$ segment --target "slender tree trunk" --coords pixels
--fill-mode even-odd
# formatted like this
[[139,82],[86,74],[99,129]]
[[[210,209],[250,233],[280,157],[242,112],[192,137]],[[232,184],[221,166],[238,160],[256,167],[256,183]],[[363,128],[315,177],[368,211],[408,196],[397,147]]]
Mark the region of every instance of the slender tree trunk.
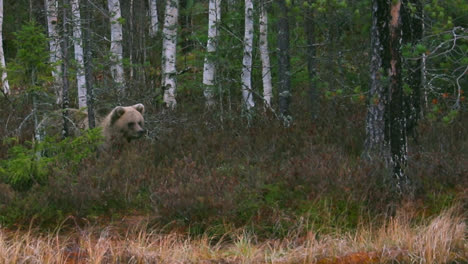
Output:
[[[412,135],[414,139],[417,139],[417,133],[416,129],[421,113],[422,91],[422,73],[421,75],[422,58],[425,54],[423,53],[419,59],[415,59],[405,60],[403,66],[407,73],[405,77],[405,80],[409,87],[405,93],[405,108],[407,124],[407,132]],[[423,22],[422,18],[423,6],[421,0],[406,0],[402,2],[401,13],[403,23],[402,27],[403,33],[402,39],[404,44],[409,44],[414,47],[422,40],[423,32]],[[414,11],[410,10],[409,4],[413,5],[416,9]]]
[[149,0],[149,6],[150,22],[150,26],[149,33],[150,37],[155,37],[157,34],[159,30],[159,24],[157,8],[157,0]]
[[292,119],[290,115],[289,108],[291,97],[291,71],[290,66],[289,43],[289,32],[288,9],[285,0],[277,0],[279,5],[278,30],[278,73],[279,85],[278,89],[279,95],[278,94],[280,115],[283,119],[285,125],[289,126]]
[[260,7],[259,28],[260,33],[259,34],[259,47],[262,64],[262,71],[263,91],[263,95],[264,101],[266,108],[271,108],[271,100],[273,96],[272,90],[272,86],[271,67],[269,54],[268,43],[268,16],[266,8],[266,3],[262,2]]
[[53,85],[56,97],[56,104],[61,105],[62,103],[62,83],[61,64],[57,63],[62,59],[62,49],[60,44],[60,40],[57,29],[58,21],[58,0],[45,0],[45,7],[47,15],[47,19],[49,42],[50,57],[49,59],[50,63],[56,68],[52,71],[52,75],[54,79],[54,85]]
[[[427,68],[426,64],[427,58],[427,54],[423,52],[421,60],[421,73],[420,71],[421,77],[421,82],[422,96],[421,109],[420,116],[424,116],[424,110],[428,108],[428,104],[427,93],[428,89],[427,76]],[[425,12],[422,8],[421,15],[422,39],[425,35],[426,30],[424,20],[425,22]]]
[[308,7],[306,11],[305,21],[305,28],[307,44],[307,64],[309,84],[309,90],[311,110],[312,119],[317,118],[318,114],[318,93],[316,85],[316,54],[315,41],[316,43],[315,36],[315,28],[314,13],[312,7]]
[[385,0],[372,0],[372,15],[371,38],[370,87],[366,123],[366,137],[364,149],[364,156],[371,160],[382,158],[387,164],[389,160],[389,153],[387,149],[385,134],[386,125],[385,124],[385,113],[387,101],[387,97],[386,88],[382,82],[385,77],[384,58],[385,57],[383,44],[386,40],[386,24],[388,13],[388,9]]
[[[128,36],[129,42],[129,47],[135,47],[134,38],[134,37],[137,33],[134,26],[134,0],[130,0],[129,15],[128,23],[130,30],[130,32],[133,32]],[[135,65],[134,60],[134,56],[135,52],[133,48],[132,48],[129,53],[129,61],[131,66],[129,68],[129,79],[131,83],[134,79],[134,66],[132,65]]]
[[[62,111],[63,120],[62,137],[64,138],[69,136],[69,116],[68,112],[69,104],[69,91],[68,68],[68,39],[69,37],[67,21],[68,19],[67,12],[67,8],[63,8],[63,18],[62,16],[63,22],[63,49],[62,72],[63,82],[62,99]],[[68,6],[68,0],[63,0],[63,6],[66,7]]]
[[123,96],[125,92],[125,84],[123,64],[123,48],[122,44],[123,40],[122,25],[122,20],[121,13],[120,4],[119,0],[108,0],[108,9],[110,14],[111,42],[110,48],[111,62],[111,72],[113,79],[116,84],[118,88],[117,89],[121,96]]
[[86,24],[83,36],[84,48],[84,65],[86,85],[87,95],[86,93],[88,120],[88,127],[93,129],[96,125],[95,121],[94,104],[93,90],[92,73],[92,60],[91,37],[91,24],[90,22],[92,17],[90,12],[89,3],[85,1],[84,11],[85,9],[85,18]]
[[424,116],[424,109],[427,109],[428,107],[428,98],[427,93],[428,89],[427,78],[427,56],[424,52],[422,55],[421,62],[421,70],[420,75],[421,73],[421,79],[422,87],[421,87],[423,95],[420,116]]
[[179,0],[167,0],[166,2],[164,26],[163,31],[162,63],[162,85],[164,92],[163,100],[168,108],[173,109],[176,107],[176,77],[177,73],[176,68],[176,57],[177,31],[179,7]]
[[243,64],[241,78],[242,88],[242,92],[244,104],[247,110],[249,110],[256,105],[253,100],[252,86],[251,83],[252,61],[252,52],[254,32],[253,17],[253,4],[252,0],[245,0],[245,20],[244,43],[244,47]]
[[[38,92],[34,91],[31,93],[33,106],[33,111],[34,131],[34,141],[39,142],[43,141],[44,137],[44,131],[41,127],[39,120],[38,109],[38,104],[37,93]],[[31,74],[31,86],[33,87],[37,85],[36,69],[32,69]],[[42,154],[41,152],[37,152],[36,154],[37,158],[40,158]]]
[[72,15],[73,27],[73,33],[74,53],[77,66],[76,76],[77,82],[78,100],[78,104],[79,108],[87,107],[87,100],[86,81],[84,69],[84,57],[82,41],[82,33],[81,20],[80,7],[79,0],[71,0]]
[[218,24],[221,18],[221,13],[220,4],[221,0],[210,0],[209,5],[209,17],[208,30],[207,53],[205,57],[204,65],[203,80],[204,90],[204,94],[206,101],[206,106],[211,106],[215,103],[214,99],[215,73],[216,69],[215,64],[215,55],[217,47],[218,31]]
[[3,23],[3,0],[0,0],[0,70],[2,73],[1,78],[2,88],[2,92],[7,96],[10,92],[9,84],[8,82],[6,68],[3,46],[3,33],[2,29]]

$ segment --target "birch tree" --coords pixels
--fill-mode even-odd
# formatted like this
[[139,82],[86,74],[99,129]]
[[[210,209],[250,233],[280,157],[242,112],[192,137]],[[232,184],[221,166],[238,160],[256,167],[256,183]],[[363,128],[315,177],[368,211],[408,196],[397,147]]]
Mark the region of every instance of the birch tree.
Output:
[[149,33],[150,37],[155,37],[157,34],[159,30],[159,24],[157,8],[157,1],[155,0],[149,0],[149,6],[150,22],[150,26]]
[[253,100],[252,86],[251,83],[252,59],[252,50],[254,33],[253,11],[253,4],[252,0],[245,0],[245,20],[244,43],[244,51],[242,67],[241,81],[242,85],[242,93],[244,104],[247,110],[249,110],[256,105]]
[[6,66],[3,48],[3,30],[2,32],[3,24],[3,0],[0,0],[0,69],[2,73],[1,79],[2,85],[2,90],[5,95],[9,94],[10,92],[9,84],[7,78]]
[[108,8],[110,15],[111,41],[110,49],[111,63],[111,72],[113,79],[116,84],[118,88],[118,92],[122,94],[124,93],[125,79],[124,81],[123,56],[123,49],[122,42],[123,38],[122,27],[122,20],[121,13],[120,4],[119,0],[108,0]]
[[216,69],[215,68],[214,54],[215,54],[217,46],[218,30],[218,24],[221,18],[221,13],[220,4],[221,0],[210,0],[209,5],[209,16],[208,29],[207,52],[204,63],[203,83],[204,87],[204,94],[206,101],[206,105],[210,106],[214,104],[214,96],[215,74]]
[[49,62],[54,66],[54,70],[52,71],[52,75],[54,79],[54,85],[53,85],[56,97],[56,104],[61,105],[62,101],[62,83],[61,66],[58,62],[62,59],[62,49],[60,43],[60,39],[57,28],[58,20],[58,0],[45,0],[45,9],[46,9],[49,43],[49,47],[50,53]]
[[263,97],[266,108],[271,108],[271,100],[273,95],[272,92],[272,85],[271,70],[269,53],[268,46],[268,15],[266,9],[265,3],[261,3],[260,11],[259,24],[259,47],[262,64],[262,70],[263,92]]
[[163,32],[162,59],[162,85],[164,92],[163,100],[168,108],[173,109],[175,108],[177,103],[176,100],[176,57],[177,35],[178,16],[179,10],[179,4],[178,0],[167,0],[166,2],[164,23]]
[[87,107],[87,98],[86,81],[84,69],[84,57],[82,41],[82,33],[81,22],[80,7],[79,0],[71,0],[71,1],[73,28],[74,55],[77,65],[76,77],[77,81],[78,101],[79,108]]

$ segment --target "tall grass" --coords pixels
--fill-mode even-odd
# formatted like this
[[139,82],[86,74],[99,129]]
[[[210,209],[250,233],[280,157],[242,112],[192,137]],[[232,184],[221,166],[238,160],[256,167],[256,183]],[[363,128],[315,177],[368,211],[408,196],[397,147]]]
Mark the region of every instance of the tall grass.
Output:
[[161,229],[148,228],[147,222],[124,230],[120,229],[116,226],[79,228],[62,234],[58,231],[54,233],[42,234],[33,230],[12,232],[5,229],[0,229],[0,263],[286,263],[443,263],[466,263],[468,256],[467,226],[460,207],[453,207],[426,221],[415,223],[414,214],[401,209],[395,217],[387,218],[381,226],[362,225],[353,232],[345,231],[329,234],[319,234],[311,229],[304,229],[304,225],[298,224],[296,229],[284,238],[261,240],[255,234],[243,228],[234,230],[219,237],[212,237],[205,235],[195,238],[182,233],[174,232],[168,233]]

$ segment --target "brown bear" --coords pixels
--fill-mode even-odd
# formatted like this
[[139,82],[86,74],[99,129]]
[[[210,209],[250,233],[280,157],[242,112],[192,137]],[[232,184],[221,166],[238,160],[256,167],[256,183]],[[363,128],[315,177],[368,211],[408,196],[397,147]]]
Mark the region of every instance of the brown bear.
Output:
[[144,112],[144,104],[136,104],[132,106],[118,106],[113,109],[103,120],[100,124],[100,127],[102,127],[103,135],[105,139],[105,143],[108,147],[121,145],[130,142],[131,140],[140,138],[147,132],[144,128],[144,120],[143,116]]

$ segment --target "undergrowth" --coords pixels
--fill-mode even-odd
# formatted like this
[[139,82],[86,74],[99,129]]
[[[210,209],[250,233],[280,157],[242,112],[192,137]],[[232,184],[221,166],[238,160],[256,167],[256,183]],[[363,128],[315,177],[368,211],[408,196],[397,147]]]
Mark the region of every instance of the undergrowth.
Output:
[[[316,120],[297,114],[292,126],[286,128],[270,113],[254,112],[248,122],[243,116],[231,112],[219,113],[204,110],[201,103],[184,108],[183,103],[175,112],[157,111],[155,107],[147,106],[146,121],[149,132],[147,137],[133,143],[121,152],[107,153],[98,150],[99,138],[93,130],[79,137],[65,140],[47,140],[41,143],[29,143],[20,134],[14,141],[6,140],[10,135],[4,132],[1,151],[0,190],[0,221],[3,226],[28,227],[33,218],[35,225],[49,230],[71,216],[79,223],[106,223],[119,220],[126,215],[146,215],[152,224],[186,232],[194,236],[206,235],[221,236],[231,230],[241,227],[263,239],[287,237],[296,228],[300,219],[308,219],[300,224],[319,234],[332,234],[338,230],[352,232],[366,223],[380,223],[389,217],[406,201],[410,200],[420,222],[458,203],[466,207],[466,194],[468,166],[466,128],[462,124],[467,115],[460,115],[460,122],[442,124],[421,121],[418,142],[410,142],[410,162],[406,171],[416,187],[416,192],[410,197],[397,197],[386,185],[387,170],[380,164],[371,164],[360,158],[364,137],[364,113],[362,105],[345,102],[334,102],[335,111]],[[306,111],[300,105],[296,105],[295,113]]]

